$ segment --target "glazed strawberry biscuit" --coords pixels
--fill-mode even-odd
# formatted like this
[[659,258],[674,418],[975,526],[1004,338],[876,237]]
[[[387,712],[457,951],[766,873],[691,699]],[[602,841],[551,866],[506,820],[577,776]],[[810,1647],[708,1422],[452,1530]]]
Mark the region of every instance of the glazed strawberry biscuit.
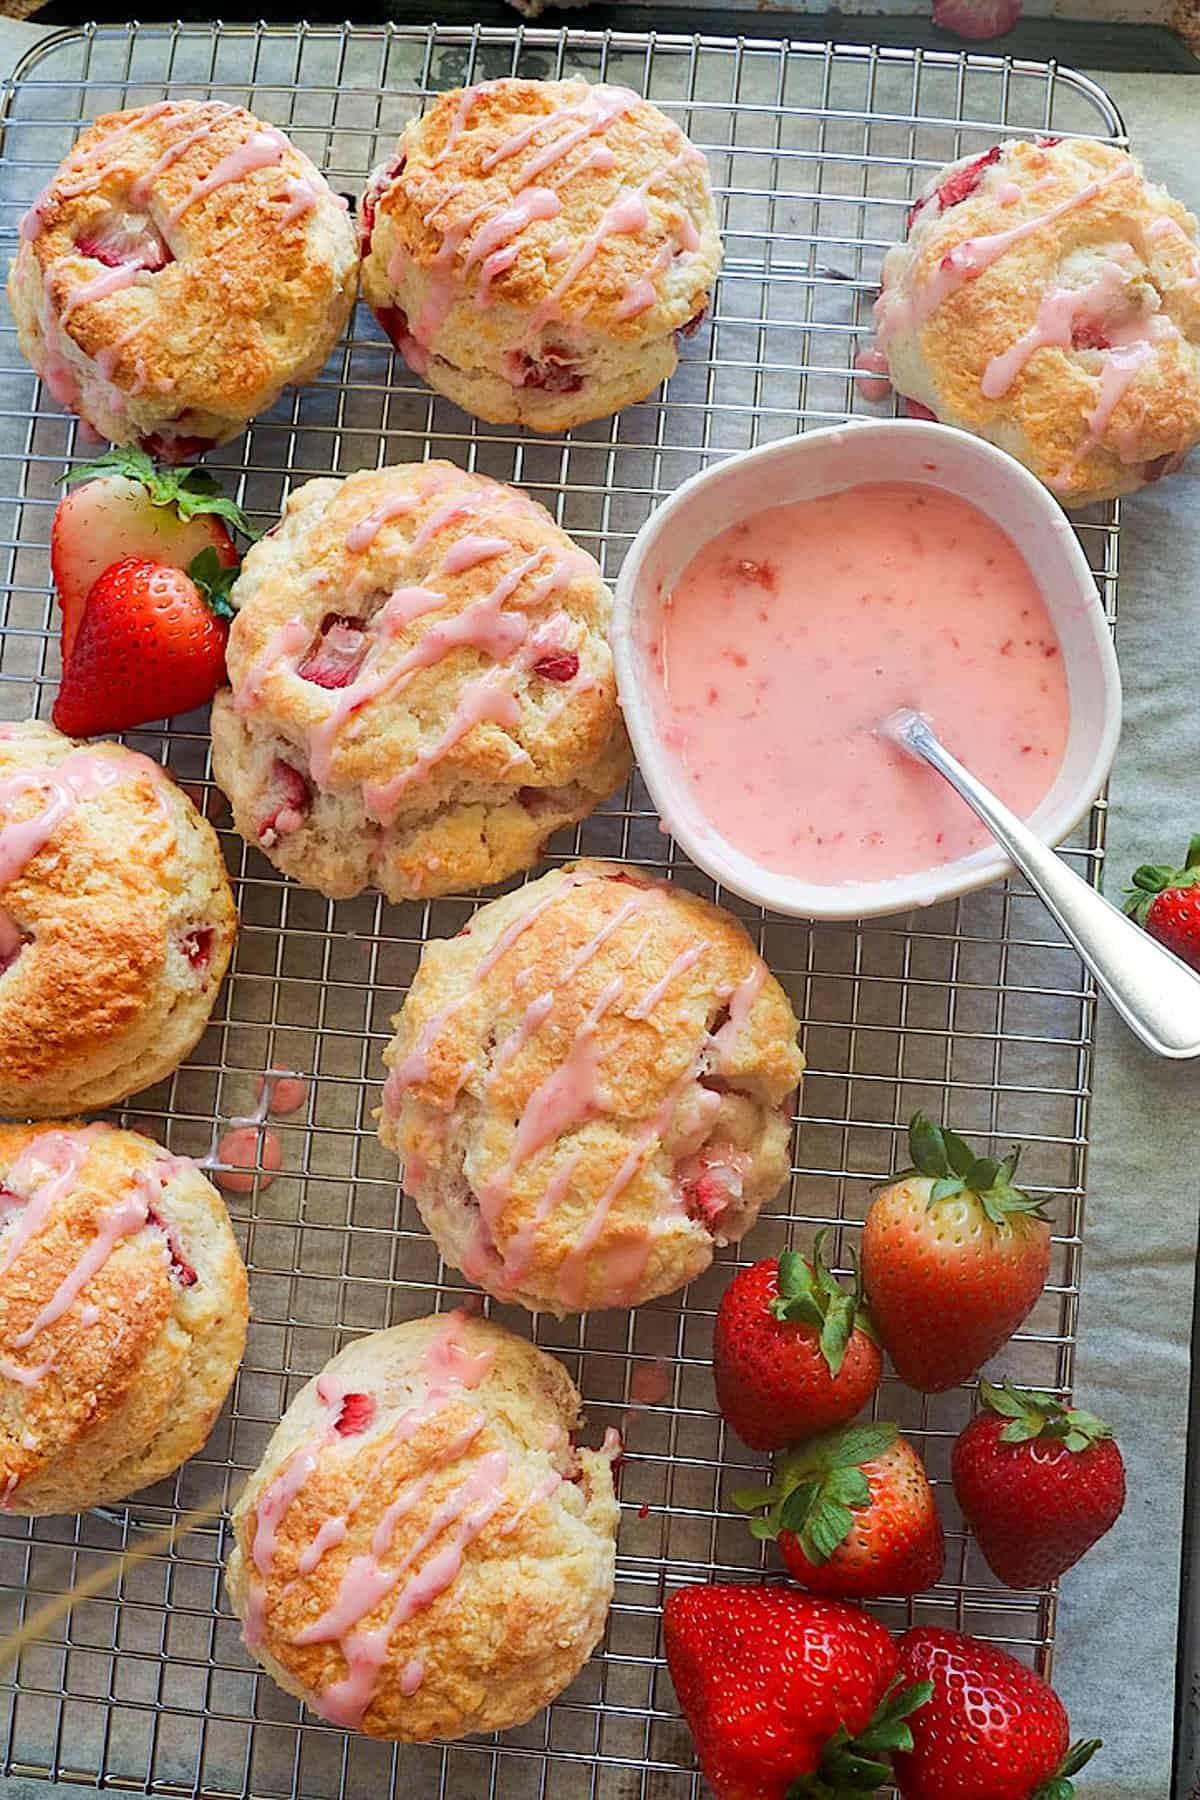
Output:
[[897,390],[942,421],[982,435],[1020,459],[1068,505],[1079,506],[1130,492],[1174,469],[1200,437],[1200,254],[1194,218],[1117,146],[1085,139],[1009,142],[940,170],[911,209],[907,241],[887,254],[876,313],[878,340]]
[[581,861],[483,907],[457,938],[428,943],[389,1048],[380,1135],[404,1162],[404,1181],[446,1260],[497,1297],[558,1314],[639,1303],[676,1289],[709,1268],[716,1245],[740,1239],[787,1175],[792,1095],[804,1066],[788,999],[735,919],[693,895],[614,864]]
[[312,481],[291,496],[280,527],[250,550],[231,598],[238,609],[227,648],[230,691],[217,695],[212,716],[214,768],[242,833],[285,872],[331,896],[352,895],[373,884],[394,900],[494,882],[530,865],[553,830],[580,819],[624,781],[629,763],[607,636],[611,600],[594,560],[577,549],[543,508],[514,490],[443,462]]
[[428,113],[405,126],[394,159],[373,174],[360,206],[364,295],[412,370],[478,418],[554,432],[610,414],[650,393],[677,368],[677,337],[695,331],[708,305],[721,256],[714,204],[704,157],[658,109],[625,88],[569,80],[544,82],[512,78],[439,95]]
[[186,460],[235,435],[289,385],[307,382],[317,373],[343,330],[354,301],[358,263],[354,229],[344,205],[312,163],[279,130],[224,102],[181,100],[103,116],[87,129],[23,220],[8,289],[23,353],[56,398],[102,435],[170,460]]
[[141,1136],[103,1123],[0,1127],[0,1502],[5,1510],[34,1515],[78,1511],[119,1500],[172,1472],[204,1444],[234,1376],[244,1347],[248,1318],[246,1274],[224,1206],[198,1168]]
[[611,1462],[619,1440],[599,1452],[573,1448],[569,1437],[579,1421],[580,1397],[560,1363],[493,1323],[452,1312],[369,1334],[342,1351],[293,1401],[236,1506],[226,1583],[248,1647],[275,1680],[325,1719],[371,1736],[413,1742],[503,1729],[528,1719],[572,1681],[602,1633],[613,1589],[616,1509]]
[[236,912],[216,836],[185,795],[156,763],[113,742],[80,746],[39,721],[0,725],[0,1111],[20,1117],[59,1116],[109,1105],[169,1075],[192,1049],[205,1028],[234,944]]

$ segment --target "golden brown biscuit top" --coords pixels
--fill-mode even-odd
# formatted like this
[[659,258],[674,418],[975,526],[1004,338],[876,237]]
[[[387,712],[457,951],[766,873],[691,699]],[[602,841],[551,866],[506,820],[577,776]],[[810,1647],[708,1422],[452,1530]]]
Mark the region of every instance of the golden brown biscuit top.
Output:
[[[0,726],[0,1034],[4,1077],[19,1087],[98,1055],[136,1023],[162,977],[169,947],[168,926],[187,877],[179,843],[189,821],[208,832],[166,773],[147,758],[114,743],[78,745],[38,721]],[[220,925],[232,929],[232,903],[225,890]],[[207,917],[194,923],[207,930],[215,921]]]
[[[512,726],[518,699],[535,684],[570,707],[586,751],[590,731],[597,754],[611,733],[615,686],[605,632],[611,603],[596,563],[573,544],[543,508],[514,489],[440,461],[357,473],[344,481],[314,480],[290,497],[280,527],[248,552],[232,597],[238,610],[229,637],[227,660],[235,708],[265,719],[303,746],[310,774],[319,788],[363,787],[367,812],[386,823],[406,800],[413,779],[451,754],[471,722],[493,718]],[[506,738],[497,749],[497,774],[519,782],[521,752]],[[411,748],[412,725],[439,710],[450,712],[449,723]]]
[[[394,224],[401,239],[396,255],[409,255],[443,284],[457,279],[483,309],[495,300],[533,313],[535,326],[564,318],[633,340],[658,336],[683,326],[703,312],[721,254],[705,157],[659,109],[626,88],[583,82],[506,78],[439,95],[427,114],[405,127],[397,161],[375,179],[364,200],[363,227],[368,239],[376,210]],[[409,324],[421,344],[432,334],[419,318]]]
[[694,895],[616,865],[581,861],[487,907],[455,939],[429,943],[385,1058],[384,1137],[401,1151],[408,1190],[427,1199],[463,1182],[459,1203],[477,1211],[470,1257],[504,1264],[494,1274],[503,1287],[518,1286],[534,1262],[546,1262],[559,1303],[576,1310],[594,1285],[594,1265],[604,1268],[611,1300],[636,1294],[663,1236],[694,1219],[715,1235],[725,1213],[737,1214],[739,1168],[753,1164],[764,1123],[792,1094],[804,1067],[789,1001],[737,921]]
[[88,1432],[101,1430],[142,1377],[146,1354],[196,1278],[201,1249],[189,1241],[188,1224],[197,1186],[215,1208],[221,1202],[191,1165],[166,1155],[148,1140],[103,1123],[0,1126],[0,1485],[8,1492]]
[[880,344],[907,370],[905,339],[916,333],[939,409],[954,422],[983,430],[1005,418],[1020,430],[1038,471],[1061,491],[1105,486],[1104,460],[1143,465],[1175,454],[1200,435],[1200,257],[1195,220],[1118,147],[1091,139],[1009,142],[980,157],[965,159],[933,179],[912,210],[908,242],[889,253],[877,315]]
[[534,1554],[548,1562],[579,1552],[598,1527],[613,1531],[610,1475],[605,1508],[597,1454],[575,1453],[568,1439],[578,1420],[580,1399],[564,1368],[544,1353],[486,1320],[452,1312],[374,1334],[343,1351],[292,1403],[238,1506],[234,1524],[246,1574],[246,1639],[251,1648],[264,1648],[312,1692],[315,1710],[336,1723],[358,1727],[378,1693],[414,1693],[425,1673],[413,1658],[461,1630],[469,1636],[490,1603],[481,1584],[481,1566]]
[[[222,411],[233,411],[238,394],[253,394],[277,378],[276,361],[329,314],[345,260],[354,260],[353,230],[323,177],[285,135],[245,110],[222,102],[183,100],[102,116],[86,130],[21,223],[22,251],[34,255],[58,326],[120,387],[154,388],[178,400],[179,410],[206,409],[216,393]],[[318,222],[336,206],[339,224],[329,233]]]

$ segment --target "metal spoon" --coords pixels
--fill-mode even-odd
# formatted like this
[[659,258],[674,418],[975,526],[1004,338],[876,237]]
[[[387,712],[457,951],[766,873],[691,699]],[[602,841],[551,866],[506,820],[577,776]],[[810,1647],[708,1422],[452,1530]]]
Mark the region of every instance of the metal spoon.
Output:
[[882,721],[877,730],[916,760],[924,761],[946,779],[986,826],[1052,914],[1119,1015],[1144,1044],[1163,1057],[1182,1060],[1200,1055],[1200,977],[1103,897],[1046,845],[946,749],[921,713],[905,707]]

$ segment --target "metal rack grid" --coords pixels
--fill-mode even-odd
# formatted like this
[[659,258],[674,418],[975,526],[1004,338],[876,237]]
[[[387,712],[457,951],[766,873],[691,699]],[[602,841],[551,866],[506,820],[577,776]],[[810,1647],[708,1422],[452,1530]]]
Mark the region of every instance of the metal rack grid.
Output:
[[[613,419],[549,441],[477,424],[408,376],[364,309],[316,384],[284,400],[212,463],[263,523],[306,477],[438,454],[523,485],[614,573],[631,536],[656,502],[697,468],[727,452],[871,409],[856,397],[851,358],[866,334],[880,256],[901,230],[909,195],[937,165],[1011,130],[1122,136],[1121,118],[1102,91],[1072,71],[995,57],[573,30],[177,26],[65,31],[29,53],[5,96],[0,225],[11,249],[18,217],[86,121],[106,109],[182,95],[240,100],[286,129],[350,193],[429,93],[486,75],[581,73],[631,84],[676,117],[708,154],[722,210],[726,261],[712,314],[666,393]],[[478,1796],[676,1800],[702,1791],[662,1663],[658,1622],[663,1593],[677,1583],[766,1567],[728,1495],[763,1471],[715,1415],[708,1355],[713,1312],[735,1257],[731,1252],[688,1290],[637,1310],[557,1322],[504,1307],[494,1313],[561,1356],[583,1389],[591,1438],[613,1423],[626,1431],[616,1600],[604,1645],[556,1705],[499,1739],[397,1750],[317,1723],[253,1669],[221,1591],[222,1525],[200,1530],[122,1577],[4,1671],[3,1771],[171,1795],[242,1796]],[[284,882],[228,829],[228,808],[211,782],[203,719],[129,739],[167,762],[220,830],[243,916],[239,948],[211,1028],[185,1068],[119,1115],[184,1154],[204,1151],[218,1121],[248,1110],[255,1076],[274,1062],[314,1073],[306,1113],[280,1125],[285,1173],[231,1205],[252,1274],[253,1321],[244,1367],[208,1447],[175,1477],[113,1513],[0,1524],[6,1625],[203,1497],[235,1493],[293,1392],[350,1336],[457,1302],[469,1288],[439,1261],[373,1132],[383,1044],[426,937],[457,931],[476,896],[391,907],[372,894],[336,905]],[[1000,1143],[1025,1138],[1030,1185],[1058,1196],[1051,1284],[1004,1364],[1021,1378],[1064,1390],[1071,1384],[1087,1142],[1093,993],[1077,959],[1022,887],[1012,884],[860,930],[767,917],[717,893],[747,920],[804,1022],[809,1067],[795,1130],[792,1180],[741,1252],[746,1261],[833,1224],[843,1266],[876,1181],[902,1152],[903,1121],[920,1104]],[[0,717],[48,711],[59,668],[45,551],[59,472],[84,446],[23,366],[7,319],[0,365]],[[946,1580],[927,1597],[878,1609],[888,1623],[945,1622],[991,1637],[1050,1667],[1055,1597],[999,1591],[965,1536],[948,1484],[949,1445],[971,1409],[966,1390],[925,1400],[886,1379],[877,1404],[919,1442],[936,1483],[950,1542]],[[552,847],[554,861],[580,852],[631,857],[709,895],[714,890],[663,837],[636,776],[625,795]],[[1117,517],[1109,507],[1079,524],[1110,620],[1116,616]],[[1095,876],[1104,851],[1101,804],[1073,856]],[[661,1402],[631,1398],[634,1371],[660,1363],[667,1390]]]

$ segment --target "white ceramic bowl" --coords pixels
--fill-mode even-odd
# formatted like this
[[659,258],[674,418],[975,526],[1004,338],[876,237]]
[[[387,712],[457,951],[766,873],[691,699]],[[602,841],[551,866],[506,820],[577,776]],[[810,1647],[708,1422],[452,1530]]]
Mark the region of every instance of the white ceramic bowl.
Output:
[[[1121,719],[1120,681],[1115,654],[1092,574],[1074,532],[1053,496],[1020,464],[990,444],[956,429],[924,422],[863,420],[774,443],[719,463],[687,481],[645,522],[627,556],[616,588],[614,655],[626,722],[644,778],[664,822],[694,862],[730,890],[777,913],[820,919],[846,919],[896,913],[971,891],[1013,872],[999,848],[987,847],[934,869],[881,880],[822,885],[767,870],[722,837],[705,817],[661,744],[644,636],[659,593],[670,588],[703,545],[736,521],[768,508],[865,483],[902,480],[949,490],[978,506],[1020,547],[1041,590],[1061,645],[1069,691],[1070,721],[1066,752],[1056,780],[1028,822],[1047,843],[1057,844],[1071,833],[1103,786],[1115,754]],[[804,757],[803,721],[798,715],[796,755]]]

